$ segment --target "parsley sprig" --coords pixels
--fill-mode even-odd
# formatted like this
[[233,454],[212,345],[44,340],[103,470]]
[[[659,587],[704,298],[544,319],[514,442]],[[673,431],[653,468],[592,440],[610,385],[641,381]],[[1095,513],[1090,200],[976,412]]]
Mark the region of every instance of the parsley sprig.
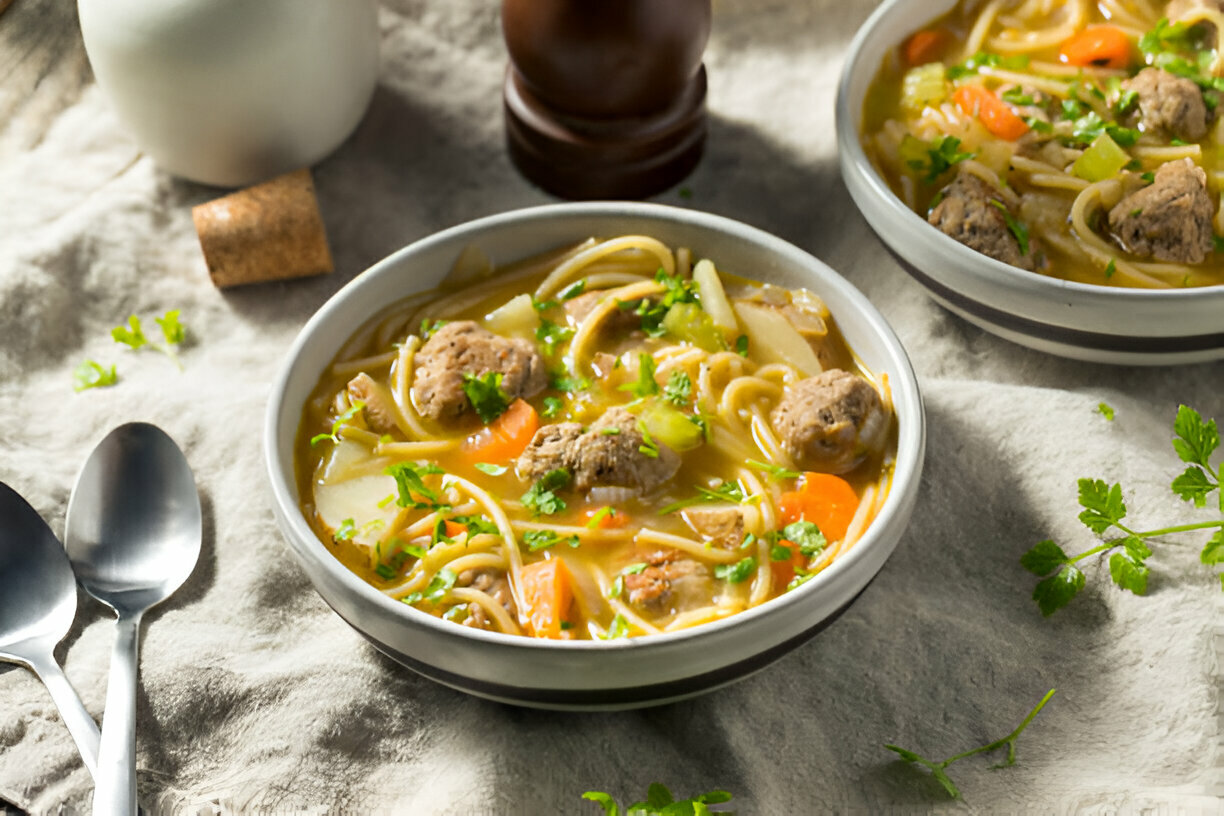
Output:
[[884,747],[896,753],[906,762],[919,764],[928,768],[936,779],[953,799],[961,797],[960,791],[945,772],[950,764],[980,753],[988,753],[1007,746],[1007,756],[1005,761],[997,767],[1006,767],[1016,764],[1016,740],[1055,693],[1057,689],[1051,689],[1010,734],[1003,738],[971,750],[960,753],[939,762],[930,760],[912,751],[888,743]]
[[[646,799],[629,805],[623,812],[625,816],[707,816],[721,811],[711,811],[707,805],[725,803],[733,798],[731,793],[721,790],[716,790],[677,801],[671,791],[664,785],[656,782],[651,784],[648,789]],[[622,811],[614,798],[609,793],[598,791],[586,791],[581,798],[595,802],[603,808],[604,816],[621,816]]]
[[[1150,570],[1145,561],[1152,553],[1150,546],[1154,539],[1173,534],[1214,528],[1215,532],[1201,549],[1200,562],[1209,566],[1224,564],[1224,491],[1220,491],[1220,469],[1210,463],[1220,441],[1215,419],[1205,422],[1197,411],[1181,404],[1175,420],[1173,446],[1179,458],[1189,466],[1171,482],[1171,489],[1177,496],[1199,508],[1205,507],[1209,497],[1216,491],[1221,519],[1185,523],[1144,531],[1137,530],[1123,522],[1128,514],[1120,484],[1085,478],[1078,481],[1079,503],[1084,509],[1077,518],[1098,536],[1114,529],[1121,533],[1078,555],[1070,556],[1051,539],[1041,541],[1022,556],[1020,562],[1025,569],[1044,578],[1036,586],[1032,596],[1044,616],[1049,616],[1069,603],[1085,586],[1086,576],[1076,565],[1087,558],[1110,552],[1109,564],[1111,580],[1120,587],[1137,595],[1145,594]],[[1219,578],[1224,589],[1224,572]]]
[[702,503],[732,502],[741,503],[747,501],[747,497],[741,485],[735,481],[723,482],[712,488],[708,488],[698,485],[694,486],[698,496],[676,501],[658,510],[658,515],[665,515],[683,508]]
[[568,504],[554,492],[567,486],[570,482],[572,477],[569,471],[563,468],[559,468],[548,472],[525,493],[521,497],[522,504],[537,514],[551,515],[565,509]]
[[463,373],[463,391],[483,423],[488,424],[505,412],[510,404],[511,398],[502,388],[503,373],[490,371],[479,377],[468,371]]

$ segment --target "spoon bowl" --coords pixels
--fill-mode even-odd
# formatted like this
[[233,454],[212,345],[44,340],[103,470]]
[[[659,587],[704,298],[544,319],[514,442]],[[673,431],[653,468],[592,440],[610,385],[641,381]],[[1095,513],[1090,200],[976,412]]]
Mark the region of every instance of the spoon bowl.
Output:
[[135,697],[139,644],[139,624],[145,612],[171,595],[189,577],[199,557],[202,533],[201,508],[192,472],[181,450],[164,431],[148,423],[131,423],[118,427],[100,442],[81,469],[69,503],[65,536],[68,555],[81,587],[118,614],[99,755],[99,771],[93,809],[94,814],[136,813],[135,756]]
[[76,586],[70,563],[57,537],[37,512],[12,488],[0,481],[0,659],[25,666],[35,672],[47,687],[91,774],[95,773],[99,741],[98,727],[83,705],[53,656],[54,647],[67,633],[74,619],[77,606]]

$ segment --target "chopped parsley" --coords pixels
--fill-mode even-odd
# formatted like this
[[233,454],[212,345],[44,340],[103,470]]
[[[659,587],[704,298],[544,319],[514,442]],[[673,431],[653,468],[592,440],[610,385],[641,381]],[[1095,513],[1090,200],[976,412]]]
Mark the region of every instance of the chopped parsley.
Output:
[[510,397],[501,387],[503,373],[490,371],[479,377],[467,371],[463,375],[463,391],[483,423],[488,424],[506,411],[511,401]]
[[523,535],[523,540],[530,552],[537,552],[554,546],[558,544],[565,544],[572,548],[576,548],[581,544],[578,535],[561,536],[552,530],[528,530]]
[[629,624],[622,614],[618,613],[614,618],[606,634],[601,637],[605,640],[625,638],[629,636]]
[[1111,258],[1104,271],[1105,278],[1109,279],[1115,274],[1116,270],[1116,260]]
[[500,531],[496,524],[484,516],[476,515],[456,515],[451,518],[452,522],[463,525],[467,528],[467,532],[469,539],[477,535],[484,534],[500,535]]
[[541,319],[540,324],[535,331],[535,336],[543,345],[546,354],[550,356],[555,354],[559,345],[568,340],[574,333],[573,329],[559,325],[547,319]]
[[584,293],[586,289],[587,282],[586,278],[581,278],[562,289],[558,296],[560,300],[565,301],[573,299]]
[[605,518],[609,518],[614,517],[617,513],[616,509],[610,505],[606,505],[597,510],[586,523],[586,527],[590,529],[597,529]]
[[638,451],[649,458],[655,459],[659,457],[660,450],[658,445],[652,437],[643,420],[637,421],[637,428],[643,438],[643,444],[639,446]]
[[456,582],[457,576],[454,572],[446,568],[442,568],[433,577],[423,592],[414,592],[403,598],[403,602],[410,605],[424,601],[436,604],[443,599]]
[[721,483],[713,488],[693,486],[699,495],[692,498],[681,500],[668,505],[658,511],[659,515],[665,515],[683,508],[702,503],[727,502],[744,503],[747,499],[742,487],[738,482],[731,481]]
[[342,413],[333,421],[330,433],[316,435],[310,439],[312,447],[325,440],[329,440],[333,442],[338,442],[340,430],[353,420],[366,404],[362,401],[355,401]]
[[621,433],[621,429],[618,427],[607,427],[600,429],[599,434],[605,436],[618,435]]
[[638,375],[636,381],[619,386],[618,390],[630,392],[637,398],[641,399],[658,393],[659,387],[655,379],[656,363],[650,354],[643,352],[638,355],[639,360]]
[[734,349],[741,357],[747,357],[749,349],[749,339],[747,335],[739,335],[735,341]]
[[449,321],[443,320],[436,320],[424,319],[422,321],[419,333],[423,340],[429,339],[434,333]]
[[996,67],[1008,70],[1022,70],[1027,68],[1030,62],[1028,55],[1005,56],[988,52],[978,52],[959,65],[950,66],[947,71],[948,78],[953,80],[976,74],[984,67]]
[[118,381],[116,366],[112,364],[109,369],[92,360],[84,360],[74,371],[74,389],[79,392],[90,388],[107,387],[115,385]]
[[1035,104],[1034,97],[1019,86],[1015,86],[1001,93],[1000,98],[1004,101],[1017,106],[1031,106]]
[[571,375],[564,368],[551,373],[550,387],[555,390],[569,393],[587,390],[591,385],[590,381],[583,377],[575,375]]
[[540,411],[540,416],[546,418],[552,418],[560,414],[564,407],[564,402],[560,398],[552,396],[548,396],[544,398],[542,407]]
[[333,539],[336,541],[342,541],[351,540],[357,532],[357,529],[353,518],[347,518],[342,520],[341,525],[333,532]]
[[800,553],[806,556],[818,555],[827,545],[827,540],[817,525],[809,521],[798,521],[790,524],[782,529],[781,533],[784,538],[798,546]]
[[748,556],[733,564],[719,564],[714,567],[714,574],[716,578],[728,581],[730,583],[740,583],[746,580],[755,573],[757,566],[756,557]]
[[755,469],[769,473],[773,477],[781,479],[793,479],[798,478],[802,475],[800,472],[788,469],[780,466],[767,463],[752,459],[748,459],[747,464]]
[[521,497],[522,504],[537,514],[554,514],[566,508],[566,503],[554,491],[561,489],[568,485],[572,478],[570,472],[562,467],[548,472],[525,493]]
[[499,476],[504,474],[508,470],[507,466],[493,464],[491,463],[480,462],[474,464],[474,467],[481,472],[493,476]]
[[688,373],[678,369],[672,371],[663,389],[663,395],[664,399],[678,406],[687,404],[691,398],[692,392],[692,383]]
[[1027,226],[1013,216],[1005,204],[997,199],[991,199],[990,203],[998,208],[1002,213],[1008,229],[1016,239],[1022,256],[1027,255],[1029,251],[1029,235]]
[[1111,421],[1115,420],[1115,410],[1108,404],[1104,402],[1100,402],[1098,405],[1097,410],[1106,420]]
[[143,332],[140,319],[133,313],[129,316],[127,325],[112,328],[111,335],[116,342],[126,345],[133,349],[139,348],[147,344],[147,339]]
[[928,183],[934,182],[948,170],[960,162],[974,158],[976,154],[971,152],[963,152],[959,150],[961,142],[957,137],[945,136],[931,142],[927,142],[908,135],[902,142],[901,152],[909,168],[922,175],[922,180]]
[[424,484],[423,477],[427,475],[444,473],[443,469],[435,464],[427,462],[402,462],[389,465],[384,472],[394,478],[398,489],[397,506],[416,509],[444,509],[450,506],[440,501],[438,494]]

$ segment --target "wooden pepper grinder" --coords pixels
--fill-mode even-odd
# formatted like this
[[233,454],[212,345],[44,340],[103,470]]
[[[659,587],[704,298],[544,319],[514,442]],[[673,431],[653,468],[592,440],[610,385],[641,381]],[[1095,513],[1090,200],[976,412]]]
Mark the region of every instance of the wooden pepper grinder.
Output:
[[574,199],[647,197],[679,182],[694,168],[702,153],[706,131],[706,73],[701,59],[711,27],[711,0],[502,0],[502,25],[510,59],[504,86],[505,123],[510,157],[530,181],[561,197]]

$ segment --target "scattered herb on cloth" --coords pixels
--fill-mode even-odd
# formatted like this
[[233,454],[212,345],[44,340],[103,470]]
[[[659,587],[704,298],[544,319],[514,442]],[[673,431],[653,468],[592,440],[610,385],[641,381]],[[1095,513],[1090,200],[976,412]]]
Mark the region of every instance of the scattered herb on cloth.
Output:
[[[1047,576],[1035,586],[1032,597],[1046,617],[1069,603],[1085,587],[1085,574],[1075,564],[1090,557],[1113,551],[1109,558],[1110,576],[1116,585],[1137,595],[1145,595],[1150,568],[1146,564],[1154,540],[1171,534],[1215,529],[1200,551],[1200,561],[1207,566],[1224,565],[1224,492],[1220,491],[1219,465],[1213,468],[1210,459],[1219,445],[1219,433],[1214,419],[1205,422],[1197,411],[1181,404],[1175,420],[1173,446],[1179,458],[1189,466],[1171,482],[1171,489],[1177,496],[1199,508],[1205,507],[1209,496],[1216,491],[1221,518],[1185,523],[1139,532],[1123,522],[1127,514],[1120,484],[1085,478],[1078,480],[1079,504],[1084,508],[1077,518],[1096,534],[1103,535],[1113,527],[1121,533],[1076,556],[1069,556],[1051,538],[1041,541],[1021,557],[1023,567],[1038,576]],[[1219,579],[1224,590],[1224,572]]]
[[1042,699],[1010,734],[1003,738],[982,746],[955,755],[940,762],[930,760],[912,751],[888,743],[884,747],[896,753],[906,762],[920,764],[930,769],[934,777],[953,799],[961,797],[960,791],[948,776],[946,770],[952,763],[980,753],[987,753],[1007,746],[1007,756],[1004,762],[996,768],[1014,765],[1016,760],[1016,742],[1019,736],[1042,709],[1055,693],[1057,689],[1050,689]]
[[586,791],[581,798],[595,802],[602,806],[605,816],[637,816],[706,816],[712,813],[725,813],[725,811],[711,811],[708,805],[729,802],[733,795],[724,790],[715,790],[686,799],[677,801],[670,790],[662,784],[656,782],[649,786],[646,799],[632,804],[623,811],[613,797],[605,792],[595,791]]

